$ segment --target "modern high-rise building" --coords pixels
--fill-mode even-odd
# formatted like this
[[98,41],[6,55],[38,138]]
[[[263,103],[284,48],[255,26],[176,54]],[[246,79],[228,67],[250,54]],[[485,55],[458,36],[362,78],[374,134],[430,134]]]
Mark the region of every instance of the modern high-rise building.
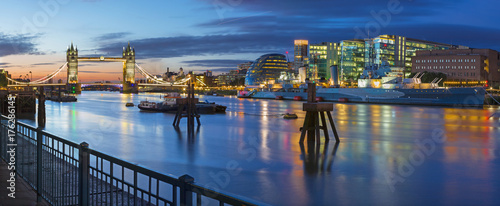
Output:
[[350,80],[354,81],[358,79],[358,78],[363,72],[365,65],[365,40],[344,40],[340,42],[340,49],[341,53],[340,58],[340,76],[341,80]]
[[327,42],[323,42],[318,44],[309,44],[309,51],[310,55],[309,60],[309,67],[307,77],[314,79],[320,79],[322,78],[329,79],[331,76],[329,67],[333,65],[338,65],[339,56],[340,54],[339,47],[339,43]]
[[357,39],[353,40],[347,40],[341,41],[339,50],[341,51],[339,67],[341,71],[341,80],[356,80],[363,71],[366,66],[373,65],[381,65],[384,60],[388,62],[390,66],[402,68],[401,69],[406,78],[410,75],[412,68],[412,59],[416,54],[417,51],[426,50],[445,50],[459,48],[467,48],[469,47],[458,46],[416,39],[395,35],[380,35],[374,38],[361,40]]
[[295,40],[294,43],[294,68],[297,72],[298,68],[302,67],[308,63],[309,52],[308,51],[308,44],[309,46],[308,40]]
[[415,56],[417,51],[424,50],[444,50],[458,48],[458,46],[416,39],[395,35],[381,35],[371,39],[365,39],[365,62],[380,65],[384,60],[388,61],[391,66],[404,68],[403,71],[406,77],[410,75],[412,68],[412,57]]
[[412,72],[437,72],[446,74],[447,78],[444,85],[455,86],[491,86],[497,89],[500,85],[500,53],[490,49],[452,49],[450,50],[416,51],[416,56],[412,58]]

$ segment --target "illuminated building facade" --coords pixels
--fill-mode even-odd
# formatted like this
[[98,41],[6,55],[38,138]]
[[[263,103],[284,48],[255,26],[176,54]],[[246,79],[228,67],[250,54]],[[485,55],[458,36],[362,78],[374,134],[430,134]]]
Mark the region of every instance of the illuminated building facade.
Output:
[[500,86],[500,56],[499,52],[489,49],[453,49],[449,50],[417,51],[415,56],[412,60],[412,72],[439,72],[447,75],[447,79],[444,85],[453,86],[489,86],[497,88]]
[[371,39],[357,40],[347,40],[341,41],[339,50],[341,51],[340,60],[341,77],[344,81],[352,79],[352,80],[356,80],[362,72],[366,66],[373,64],[377,65],[381,65],[383,61],[387,61],[391,67],[397,67],[402,69],[405,77],[409,76],[412,70],[412,58],[416,55],[417,51],[426,50],[444,50],[460,48],[467,48],[469,47],[458,46],[416,39],[395,35],[381,35]]
[[345,40],[340,42],[341,51],[340,60],[341,80],[350,80],[354,81],[358,79],[358,78],[363,72],[365,65],[365,40]]
[[247,71],[245,81],[245,85],[257,85],[270,83],[274,82],[279,79],[280,75],[284,72],[289,72],[288,68],[288,64],[285,55],[281,54],[267,54],[260,57],[255,61],[253,63]]
[[308,46],[309,45],[308,40],[295,40],[294,43],[294,68],[297,72],[298,68],[305,66],[306,65],[307,65],[309,58],[308,60],[309,55]]
[[331,76],[329,67],[333,65],[338,65],[339,57],[340,56],[339,45],[338,43],[327,42],[323,42],[319,44],[309,44],[309,51],[310,55],[309,62],[308,78],[317,79],[326,78],[324,79],[329,79]]
[[417,51],[424,50],[444,50],[458,48],[458,46],[451,45],[410,38],[396,35],[381,35],[371,39],[366,40],[365,62],[370,63],[370,56],[373,63],[379,65],[381,64],[383,60],[387,60],[391,66],[404,68],[403,72],[406,78],[410,75],[412,68],[412,59],[416,54]]

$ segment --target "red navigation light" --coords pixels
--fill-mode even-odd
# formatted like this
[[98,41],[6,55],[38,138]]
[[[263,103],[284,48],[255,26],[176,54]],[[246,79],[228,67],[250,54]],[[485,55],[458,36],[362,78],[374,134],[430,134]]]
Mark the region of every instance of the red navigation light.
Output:
[[288,54],[288,51],[286,51],[286,54]]
[[387,47],[387,44],[384,44],[384,47]]

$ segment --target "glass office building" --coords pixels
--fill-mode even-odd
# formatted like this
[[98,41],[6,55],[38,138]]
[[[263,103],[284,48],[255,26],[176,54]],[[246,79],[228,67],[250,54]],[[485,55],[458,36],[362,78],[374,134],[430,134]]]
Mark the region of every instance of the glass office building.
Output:
[[308,78],[313,79],[320,79],[322,78],[329,79],[331,76],[329,67],[333,65],[338,65],[339,56],[340,54],[339,47],[339,43],[325,42],[321,42],[323,43],[309,45],[309,51],[310,55],[309,62]]
[[458,46],[427,41],[424,40],[414,39],[396,35],[381,35],[371,39],[365,40],[365,49],[366,47],[365,56],[365,62],[370,63],[370,56],[373,63],[379,65],[385,60],[388,61],[391,66],[404,68],[404,73],[406,77],[411,73],[412,63],[412,57],[416,55],[416,51],[423,50],[445,50],[454,48],[458,48]]
[[285,73],[289,72],[287,59],[285,55],[281,54],[267,54],[260,57],[255,61],[252,64],[248,70],[245,79],[245,85],[249,86],[254,85],[266,84],[270,83],[277,82],[281,76]]
[[363,72],[365,65],[365,40],[345,40],[340,42],[340,52],[341,50],[340,60],[341,80],[357,80],[358,78]]

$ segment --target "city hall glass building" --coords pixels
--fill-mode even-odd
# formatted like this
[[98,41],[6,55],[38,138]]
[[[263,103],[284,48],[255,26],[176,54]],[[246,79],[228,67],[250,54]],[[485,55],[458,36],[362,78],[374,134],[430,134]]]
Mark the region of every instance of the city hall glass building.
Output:
[[269,83],[273,81],[278,80],[282,74],[288,72],[288,63],[285,55],[281,54],[267,54],[258,58],[250,67],[247,72],[245,80],[245,85],[249,86],[250,85],[257,85]]

